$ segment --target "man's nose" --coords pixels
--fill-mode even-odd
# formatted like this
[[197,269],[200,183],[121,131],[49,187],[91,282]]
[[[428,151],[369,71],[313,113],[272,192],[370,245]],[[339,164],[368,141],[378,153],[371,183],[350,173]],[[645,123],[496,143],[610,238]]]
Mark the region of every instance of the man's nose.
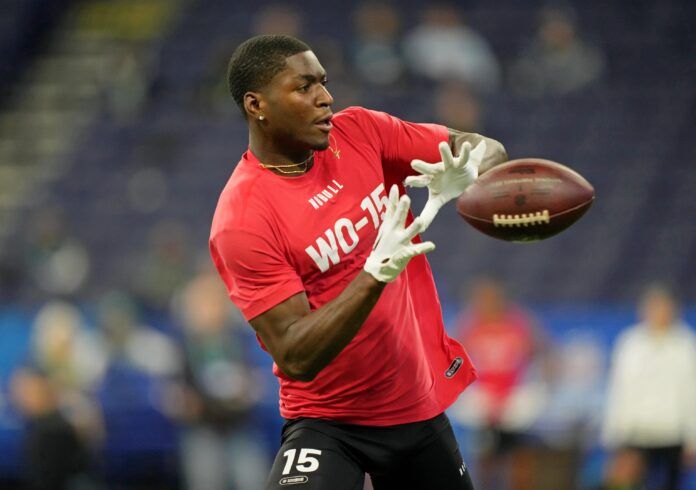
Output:
[[329,106],[333,104],[334,100],[332,96],[328,90],[325,85],[320,85],[320,93],[317,100],[317,104],[320,106]]

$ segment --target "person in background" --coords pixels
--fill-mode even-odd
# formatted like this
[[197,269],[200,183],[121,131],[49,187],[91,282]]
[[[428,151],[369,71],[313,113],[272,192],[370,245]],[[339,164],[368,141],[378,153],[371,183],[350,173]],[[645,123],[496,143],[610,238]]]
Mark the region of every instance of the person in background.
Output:
[[[611,362],[607,404],[603,430],[603,440],[608,447],[615,450],[618,458],[627,458],[626,453],[635,453],[640,457],[644,469],[642,479],[647,488],[678,489],[684,460],[693,464],[696,454],[696,334],[680,319],[678,304],[673,294],[663,286],[653,285],[647,289],[640,303],[640,322],[622,333],[616,343]],[[611,472],[607,480],[615,479]],[[633,472],[637,476],[642,472]]]
[[31,353],[32,361],[43,370],[54,381],[65,388],[86,391],[92,389],[100,380],[103,375],[106,364],[105,350],[98,338],[86,330],[81,312],[71,303],[60,301],[50,301],[40,308],[33,322],[31,338]]
[[604,66],[604,57],[597,48],[586,43],[578,36],[576,23],[572,11],[554,7],[541,10],[540,22],[535,38],[512,66],[511,75],[511,88],[524,96],[533,97],[570,94],[590,85],[601,77]]
[[32,328],[31,341],[30,362],[39,368],[57,389],[56,394],[63,413],[67,416],[87,445],[95,451],[102,445],[104,437],[104,428],[101,408],[94,398],[95,391],[103,380],[108,358],[105,348],[99,337],[86,328],[81,312],[70,303],[59,301],[51,301],[43,306],[36,315]]
[[173,340],[163,333],[142,322],[138,306],[134,300],[129,294],[119,291],[111,291],[103,296],[98,304],[99,327],[106,341],[110,364],[122,365],[140,371],[153,378],[161,378],[176,375],[180,371],[181,361],[177,348]]
[[39,369],[32,367],[21,367],[13,375],[11,381],[11,392],[13,401],[26,421],[24,437],[25,465],[25,483],[30,490],[91,490],[99,488],[91,472],[91,460],[89,451],[74,427],[60,409],[59,402],[59,394],[48,376]]
[[411,71],[427,78],[441,81],[455,79],[466,83],[479,92],[488,93],[496,91],[500,83],[501,71],[499,63],[487,40],[480,34],[465,24],[458,8],[448,4],[432,4],[425,7],[420,23],[406,35],[403,46]]
[[182,451],[184,478],[187,490],[220,490],[225,489],[252,490],[262,488],[269,465],[264,450],[248,428],[249,416],[256,405],[262,392],[262,383],[245,358],[241,335],[244,325],[240,315],[231,307],[223,285],[210,270],[197,275],[182,291],[175,302],[176,314],[184,330],[185,373],[178,386],[180,403],[171,406],[174,417],[184,424]]
[[28,222],[25,243],[23,243],[24,265],[30,279],[30,296],[37,296],[41,299],[54,296],[69,297],[80,293],[88,280],[91,266],[89,254],[84,244],[71,232],[70,225],[65,212],[58,206],[47,206],[39,208]]
[[253,18],[252,25],[252,31],[257,34],[272,34],[287,35],[295,37],[304,35],[304,28],[303,15],[295,8],[291,5],[285,2],[273,2],[265,5],[256,12]]
[[184,285],[190,273],[190,248],[188,231],[183,224],[175,220],[163,219],[156,224],[149,233],[147,246],[132,274],[134,282],[133,287],[139,302],[145,308],[156,312],[165,313],[173,293]]
[[459,422],[477,429],[478,477],[480,488],[486,489],[499,488],[521,489],[534,487],[532,471],[534,458],[528,430],[542,412],[547,396],[545,384],[541,382],[545,357],[545,343],[535,320],[521,308],[509,301],[501,283],[492,278],[484,277],[473,282],[470,290],[469,307],[459,318],[456,327],[457,337],[469,352],[480,377],[462,396],[452,413]]
[[390,87],[403,80],[406,72],[406,63],[402,53],[400,44],[401,20],[399,13],[391,4],[384,2],[364,2],[357,7],[353,15],[353,19],[355,34],[351,50],[354,68],[362,80],[370,85]]
[[604,405],[606,362],[605,346],[601,340],[584,328],[567,331],[555,345],[552,357],[553,369],[549,370],[549,399],[542,414],[534,426],[534,433],[541,442],[540,456],[544,469],[544,485],[535,487],[535,490],[576,488],[578,479],[586,476],[580,471],[584,468],[585,458],[589,448],[595,448]]
[[433,106],[433,110],[435,119],[441,121],[449,127],[455,127],[460,128],[465,131],[476,132],[480,132],[483,128],[482,108],[479,100],[473,91],[464,83],[457,81],[451,81],[449,82],[443,82],[436,87]]

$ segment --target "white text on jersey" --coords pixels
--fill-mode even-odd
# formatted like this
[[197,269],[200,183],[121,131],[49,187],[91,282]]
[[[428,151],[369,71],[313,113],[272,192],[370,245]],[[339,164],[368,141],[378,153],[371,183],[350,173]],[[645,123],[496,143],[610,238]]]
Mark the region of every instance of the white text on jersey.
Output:
[[327,229],[315,240],[316,246],[310,245],[305,250],[315,263],[321,272],[326,272],[331,266],[339,263],[342,255],[346,255],[353,251],[359,242],[360,238],[358,232],[371,221],[374,229],[378,229],[384,216],[384,211],[388,202],[385,192],[384,184],[380,183],[372,192],[361,201],[360,208],[368,213],[354,223],[349,219],[344,217],[337,219],[333,226]]
[[318,194],[310,198],[309,198],[308,202],[315,208],[313,209],[318,209],[331,199],[334,198],[343,187],[338,181],[332,179],[332,184],[328,185]]

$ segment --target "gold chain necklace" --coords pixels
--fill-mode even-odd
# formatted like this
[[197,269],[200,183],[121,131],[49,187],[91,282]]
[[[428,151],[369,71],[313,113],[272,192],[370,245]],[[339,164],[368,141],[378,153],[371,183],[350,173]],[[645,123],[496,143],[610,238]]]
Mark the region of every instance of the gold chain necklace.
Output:
[[[259,162],[260,167],[270,169],[274,169],[285,175],[303,174],[309,169],[309,164],[314,156],[314,151],[312,151],[309,157],[302,162],[298,163],[277,165],[278,164],[267,164]],[[341,151],[338,147],[335,137],[333,139],[334,148],[330,144],[328,149],[332,152],[337,159],[340,159],[340,155]],[[329,135],[329,140],[330,142],[333,135]],[[293,170],[285,170],[288,168],[296,168]]]
[[[308,169],[310,162],[314,156],[313,150],[308,158],[302,162],[290,164],[284,164],[280,165],[272,164],[265,164],[259,161],[259,166],[269,169],[275,169],[281,173],[287,175],[300,174],[305,173]],[[296,168],[293,170],[285,170],[288,168],[292,168]]]

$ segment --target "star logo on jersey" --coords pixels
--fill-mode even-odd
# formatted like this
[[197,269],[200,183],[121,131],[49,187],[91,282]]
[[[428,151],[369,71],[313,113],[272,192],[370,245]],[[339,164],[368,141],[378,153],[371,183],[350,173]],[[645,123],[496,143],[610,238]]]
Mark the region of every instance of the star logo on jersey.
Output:
[[[333,137],[333,146],[329,145],[329,149],[334,155],[336,159],[340,159],[340,155],[341,151],[338,147],[337,144],[335,137]],[[329,137],[330,141],[333,135],[330,135]]]

